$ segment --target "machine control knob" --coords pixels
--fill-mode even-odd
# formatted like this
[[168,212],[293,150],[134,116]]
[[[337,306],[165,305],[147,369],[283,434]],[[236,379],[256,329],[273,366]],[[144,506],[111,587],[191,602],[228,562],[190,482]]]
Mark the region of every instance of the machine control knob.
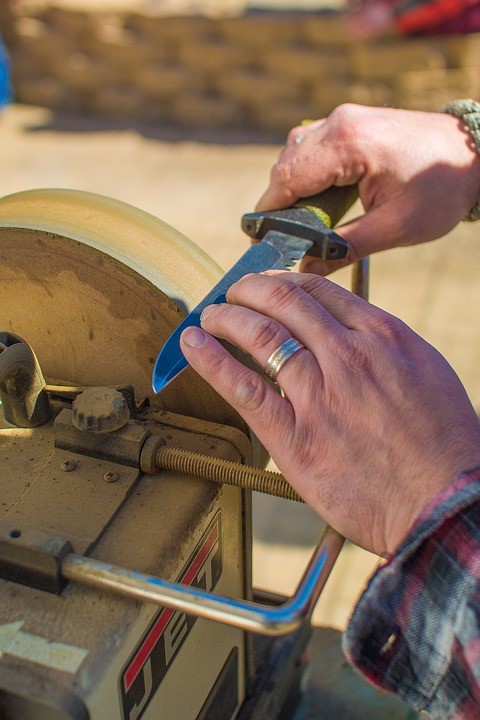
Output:
[[122,394],[113,388],[105,387],[92,387],[80,393],[72,403],[73,423],[76,428],[82,431],[88,431],[96,433],[108,433],[119,429],[127,423],[130,417],[130,412],[127,401]]

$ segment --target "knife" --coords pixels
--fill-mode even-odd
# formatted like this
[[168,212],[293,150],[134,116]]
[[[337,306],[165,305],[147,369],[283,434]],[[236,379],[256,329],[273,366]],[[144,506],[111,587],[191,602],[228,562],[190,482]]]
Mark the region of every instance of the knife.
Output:
[[152,384],[154,392],[158,393],[187,367],[188,363],[180,349],[180,337],[184,329],[191,326],[200,327],[200,316],[206,306],[226,302],[226,295],[229,288],[247,273],[259,273],[272,269],[289,269],[306,255],[313,255],[324,260],[337,260],[346,257],[348,248],[347,242],[331,229],[340,219],[358,197],[357,186],[332,187],[319,194],[302,200],[290,208],[271,212],[248,213],[242,217],[242,227],[250,236],[259,241],[251,246],[225,275],[191,312],[184,319],[167,340],[158,355],[154,366]]

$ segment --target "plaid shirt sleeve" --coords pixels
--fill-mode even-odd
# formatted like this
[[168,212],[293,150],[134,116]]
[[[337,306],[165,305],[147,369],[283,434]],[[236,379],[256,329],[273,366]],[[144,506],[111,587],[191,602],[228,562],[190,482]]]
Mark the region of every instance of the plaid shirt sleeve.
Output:
[[399,695],[415,710],[427,710],[436,720],[453,718],[460,720],[480,718],[480,467],[458,475],[422,512],[410,534],[391,559],[375,573],[355,609],[344,637],[344,650],[351,663],[373,683]]

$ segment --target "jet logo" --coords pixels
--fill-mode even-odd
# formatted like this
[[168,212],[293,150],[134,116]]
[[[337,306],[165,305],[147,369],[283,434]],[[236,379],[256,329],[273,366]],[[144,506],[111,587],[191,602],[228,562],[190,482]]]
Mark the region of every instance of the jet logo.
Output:
[[[138,720],[143,714],[175,658],[197,618],[178,610],[161,607],[153,619],[147,631],[129,659],[122,672],[120,680],[124,720]],[[181,573],[178,581],[182,584],[208,591],[213,590],[221,576],[222,568],[221,525],[220,511],[218,512]]]

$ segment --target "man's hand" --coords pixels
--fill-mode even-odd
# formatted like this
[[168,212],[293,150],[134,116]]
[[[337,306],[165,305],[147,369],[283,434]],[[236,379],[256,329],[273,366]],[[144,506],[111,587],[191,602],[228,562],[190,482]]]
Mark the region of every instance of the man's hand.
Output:
[[[191,366],[237,410],[268,449],[275,462],[302,497],[332,526],[356,543],[376,553],[392,552],[405,537],[422,508],[457,472],[480,464],[480,424],[461,384],[451,367],[436,351],[400,321],[323,278],[313,275],[274,273],[266,275],[247,275],[230,289],[227,304],[207,307],[202,317],[202,329],[188,328],[182,335],[181,349]],[[238,363],[212,335],[225,339],[249,353],[261,367],[284,340],[293,336],[306,346],[288,359],[276,378],[284,393],[283,398],[262,376]]]
[[[424,242],[440,237],[452,229],[474,207],[480,192],[480,159],[469,134],[463,129],[461,121],[449,115],[353,105],[341,105],[326,118],[292,129],[287,142],[271,172],[270,185],[256,206],[258,210],[271,210],[287,207],[300,198],[310,196],[332,185],[358,184],[365,215],[341,227],[339,232],[351,245],[350,261],[387,248]],[[301,270],[324,274],[325,264],[317,259],[309,257],[302,262]]]

